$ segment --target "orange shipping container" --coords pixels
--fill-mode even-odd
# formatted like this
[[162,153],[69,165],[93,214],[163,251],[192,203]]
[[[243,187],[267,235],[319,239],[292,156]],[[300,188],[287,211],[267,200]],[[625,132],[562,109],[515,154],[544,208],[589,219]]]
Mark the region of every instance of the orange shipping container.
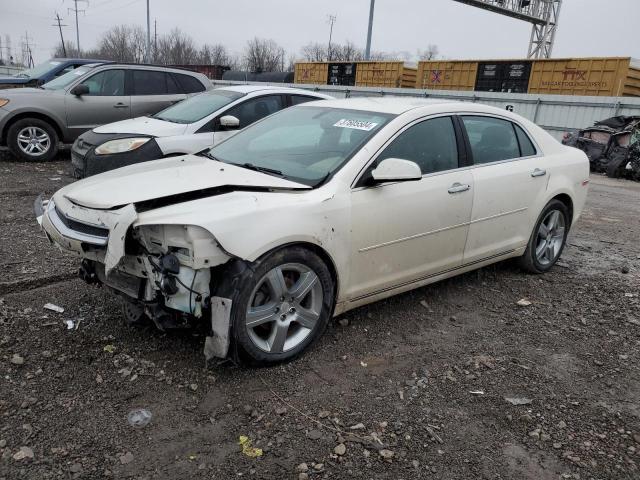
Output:
[[640,96],[640,64],[628,57],[614,57],[608,58],[552,59],[534,61],[529,84],[529,94],[552,94],[602,96]]
[[478,66],[478,61],[422,61],[418,63],[417,73],[416,88],[423,89],[454,90],[460,90],[471,91],[475,88]]
[[294,83],[309,84],[315,84],[326,85],[328,80],[328,63],[324,62],[310,62],[306,63],[295,63]]

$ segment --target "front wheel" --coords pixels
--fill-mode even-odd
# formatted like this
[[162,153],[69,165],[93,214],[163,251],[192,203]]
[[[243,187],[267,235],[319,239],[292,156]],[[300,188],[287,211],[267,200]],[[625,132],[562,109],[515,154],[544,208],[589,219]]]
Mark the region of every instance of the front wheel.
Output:
[[36,118],[25,118],[17,121],[9,128],[7,136],[7,142],[10,149],[13,154],[22,160],[29,161],[48,161],[54,158],[58,151],[58,137],[54,128],[46,121]]
[[533,273],[543,273],[549,270],[557,261],[563,251],[570,226],[570,218],[569,211],[566,205],[560,201],[554,199],[549,202],[542,212],[537,221],[524,254],[520,259],[520,263],[523,268]]
[[232,317],[235,340],[241,354],[252,363],[267,365],[293,359],[307,348],[324,332],[333,309],[334,299],[334,282],[329,270],[321,258],[309,250],[299,247],[290,247],[268,254],[240,285],[233,303]]

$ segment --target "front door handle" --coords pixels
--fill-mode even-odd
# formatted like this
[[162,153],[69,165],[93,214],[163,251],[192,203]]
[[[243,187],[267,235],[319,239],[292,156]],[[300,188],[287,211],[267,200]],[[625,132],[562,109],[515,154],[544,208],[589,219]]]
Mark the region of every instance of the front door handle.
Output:
[[545,176],[547,172],[543,169],[536,168],[531,174],[531,177],[538,177]]
[[454,194],[464,192],[470,190],[471,186],[467,184],[462,184],[457,182],[450,186],[448,190],[449,194]]
[[126,108],[129,106],[123,103],[118,103],[114,105],[114,108]]

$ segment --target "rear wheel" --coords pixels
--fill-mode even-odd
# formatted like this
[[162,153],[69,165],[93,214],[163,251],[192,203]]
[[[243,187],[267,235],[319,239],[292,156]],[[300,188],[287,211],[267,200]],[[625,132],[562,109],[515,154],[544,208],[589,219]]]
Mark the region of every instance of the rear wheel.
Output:
[[570,226],[570,220],[569,211],[566,205],[560,201],[555,199],[550,201],[542,212],[534,228],[526,250],[524,254],[520,259],[520,263],[523,268],[533,273],[543,273],[549,270],[557,261],[563,251]]
[[291,247],[274,252],[259,262],[257,267],[241,285],[234,300],[232,313],[234,336],[241,354],[253,363],[265,365],[290,360],[298,355],[308,347],[322,334],[326,327],[333,309],[334,297],[334,282],[326,264],[314,253],[301,247]]
[[58,151],[58,136],[54,128],[46,121],[36,118],[25,118],[17,121],[9,128],[7,136],[7,141],[9,148],[13,154],[22,160],[29,161],[48,161],[54,158]]

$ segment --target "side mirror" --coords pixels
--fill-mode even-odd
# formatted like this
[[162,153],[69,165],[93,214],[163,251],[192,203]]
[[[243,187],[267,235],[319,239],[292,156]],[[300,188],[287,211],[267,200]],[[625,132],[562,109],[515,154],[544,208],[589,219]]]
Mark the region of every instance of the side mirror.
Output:
[[220,126],[227,130],[231,130],[239,128],[240,122],[238,118],[234,116],[230,115],[225,115],[220,118]]
[[388,158],[381,161],[375,169],[371,173],[374,183],[406,181],[419,180],[422,178],[422,173],[420,168],[415,162],[407,160],[395,158]]
[[74,86],[70,91],[70,93],[76,96],[81,96],[89,93],[89,87],[85,84],[81,84]]

